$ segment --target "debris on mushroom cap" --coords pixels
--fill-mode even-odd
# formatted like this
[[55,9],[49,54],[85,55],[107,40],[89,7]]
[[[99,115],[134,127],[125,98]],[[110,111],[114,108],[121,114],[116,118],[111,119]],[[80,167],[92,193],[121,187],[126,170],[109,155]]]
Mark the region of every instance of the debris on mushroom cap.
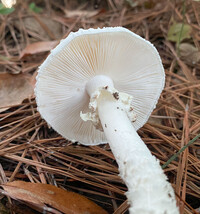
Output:
[[120,27],[84,30],[80,29],[77,33],[72,33],[57,46],[51,53],[40,67],[38,73],[35,92],[38,109],[44,119],[59,133],[66,138],[73,141],[78,141],[86,145],[96,145],[102,143],[106,143],[104,133],[96,129],[90,121],[84,122],[80,116],[80,112],[86,113],[91,111],[88,106],[90,99],[85,89],[87,82],[96,75],[105,75],[111,78],[114,84],[114,88],[121,93],[130,94],[133,98],[131,105],[137,115],[137,120],[132,124],[136,130],[142,126],[148,119],[157,102],[164,85],[164,70],[158,52],[152,44],[139,36],[124,28]]

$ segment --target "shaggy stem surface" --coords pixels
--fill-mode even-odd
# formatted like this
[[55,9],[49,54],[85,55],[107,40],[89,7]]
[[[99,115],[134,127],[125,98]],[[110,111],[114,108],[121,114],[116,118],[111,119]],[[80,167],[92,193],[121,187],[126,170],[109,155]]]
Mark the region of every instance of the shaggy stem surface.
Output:
[[100,120],[105,134],[119,167],[120,176],[124,181],[128,188],[126,195],[130,204],[130,208],[129,210],[131,214],[178,214],[179,212],[176,204],[175,195],[170,183],[168,181],[160,166],[159,162],[151,153],[139,136],[132,125],[125,111],[113,97],[108,95],[102,94],[98,100],[98,111]]

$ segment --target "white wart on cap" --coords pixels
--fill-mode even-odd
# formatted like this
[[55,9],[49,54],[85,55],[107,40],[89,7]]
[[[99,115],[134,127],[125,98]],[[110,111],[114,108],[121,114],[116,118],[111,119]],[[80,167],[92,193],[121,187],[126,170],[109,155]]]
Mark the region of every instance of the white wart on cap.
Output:
[[126,93],[132,96],[133,100],[131,104],[137,116],[137,120],[132,124],[137,131],[148,119],[157,102],[164,85],[164,73],[162,64],[158,53],[152,44],[139,36],[124,28],[120,27],[84,30],[80,29],[78,32],[72,33],[65,39],[61,41],[59,45],[55,48],[40,67],[38,72],[37,81],[35,92],[37,101],[38,109],[44,119],[59,133],[64,137],[72,141],[78,141],[83,144],[88,145],[95,145],[107,142],[104,133],[94,127],[91,121],[84,122],[80,116],[80,112],[85,113],[91,111],[88,107],[90,98],[86,90],[86,83],[97,75],[105,75],[112,79],[115,89],[121,92]]

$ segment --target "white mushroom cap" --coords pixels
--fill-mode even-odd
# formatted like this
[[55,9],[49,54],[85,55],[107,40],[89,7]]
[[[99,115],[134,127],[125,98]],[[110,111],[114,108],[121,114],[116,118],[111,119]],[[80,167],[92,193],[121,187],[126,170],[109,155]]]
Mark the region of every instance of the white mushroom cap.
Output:
[[88,145],[95,145],[107,142],[104,133],[96,129],[90,121],[84,122],[80,116],[80,112],[89,112],[88,106],[90,98],[85,88],[88,81],[93,77],[97,75],[105,75],[109,77],[113,80],[114,86],[118,91],[126,93],[133,97],[132,105],[135,113],[137,114],[137,120],[132,124],[136,130],[145,124],[154,108],[164,86],[165,77],[163,68],[160,57],[155,47],[149,42],[139,36],[124,28],[120,27],[110,27],[101,29],[92,29],[86,30],[80,29],[78,32],[72,33],[65,39],[61,41],[59,45],[55,48],[40,67],[38,73],[35,92],[38,109],[42,117],[59,133],[64,137],[72,141],[78,141],[83,144]]

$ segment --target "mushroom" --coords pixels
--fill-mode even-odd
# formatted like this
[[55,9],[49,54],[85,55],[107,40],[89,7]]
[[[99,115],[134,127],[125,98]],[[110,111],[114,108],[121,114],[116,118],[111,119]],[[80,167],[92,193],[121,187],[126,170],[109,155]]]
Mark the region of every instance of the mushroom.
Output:
[[94,145],[103,144],[108,142],[118,164],[121,178],[123,179],[128,189],[126,195],[130,204],[130,213],[135,214],[175,214],[179,213],[176,203],[174,191],[171,186],[161,168],[158,160],[153,156],[136,131],[145,124],[156,105],[157,101],[164,86],[165,78],[164,71],[160,57],[155,47],[149,42],[130,31],[122,27],[109,27],[101,29],[92,29],[86,30],[80,29],[78,32],[72,33],[55,48],[40,67],[38,73],[35,92],[38,109],[42,117],[59,133],[64,137],[73,142],[77,141],[84,145]]

